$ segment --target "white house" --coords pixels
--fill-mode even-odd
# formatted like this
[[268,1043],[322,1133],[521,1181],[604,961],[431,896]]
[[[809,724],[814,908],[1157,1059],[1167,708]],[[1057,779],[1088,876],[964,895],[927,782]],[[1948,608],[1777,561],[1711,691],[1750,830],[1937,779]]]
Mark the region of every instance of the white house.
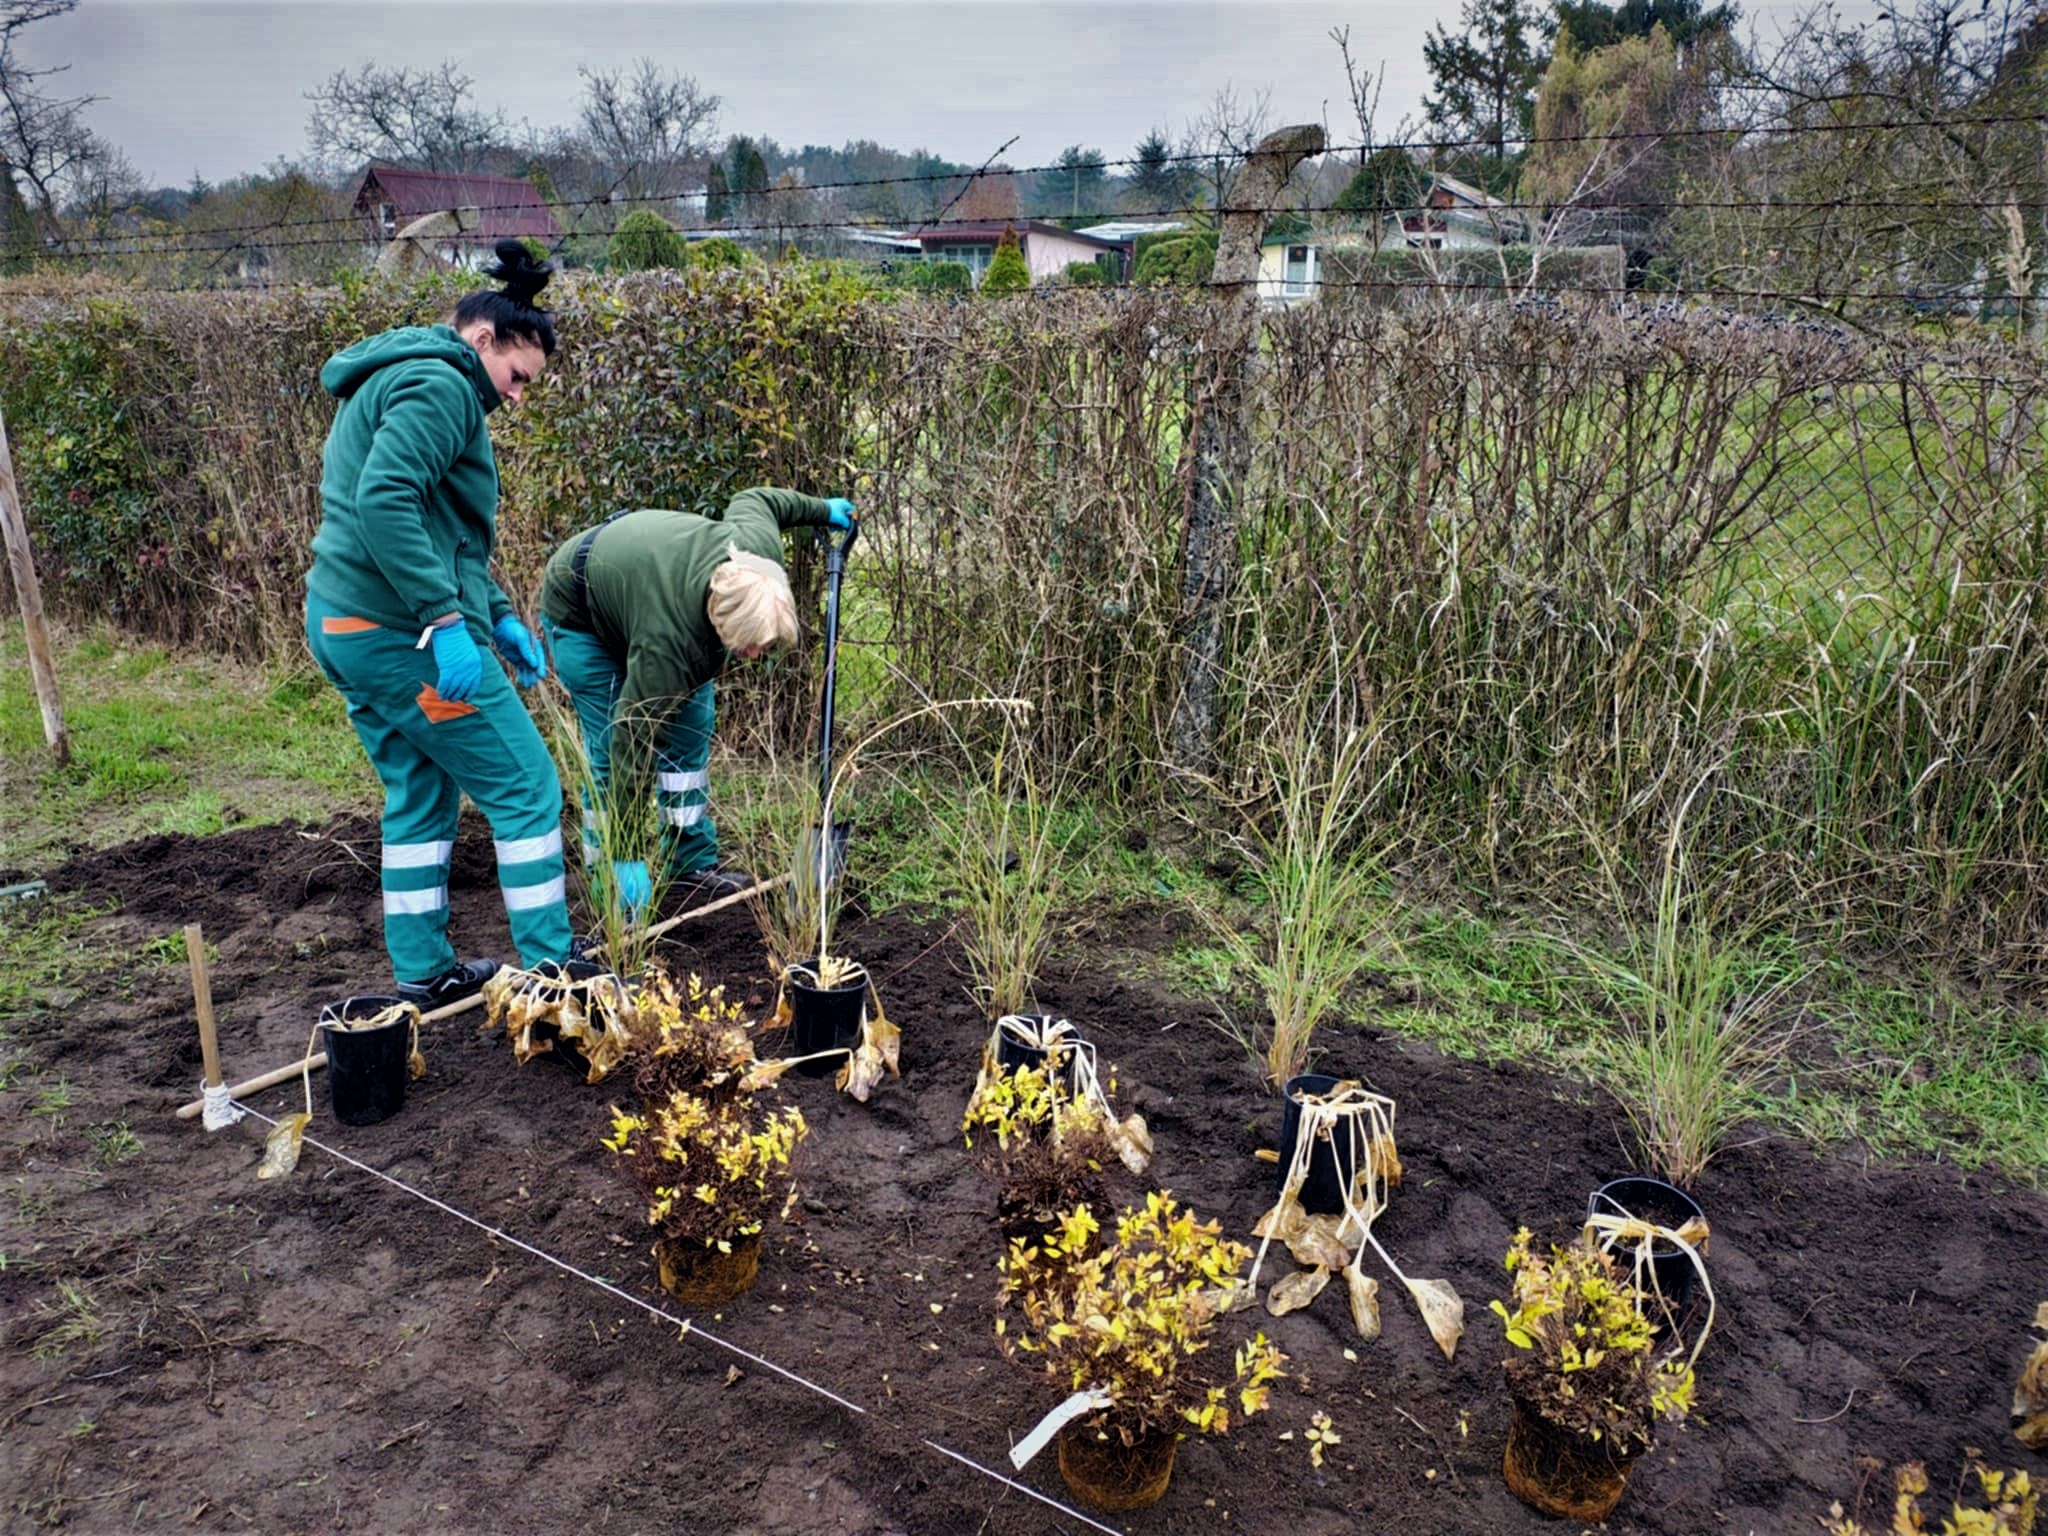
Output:
[[952,223],[911,230],[906,238],[917,240],[927,261],[959,263],[968,266],[978,287],[1006,227],[1014,229],[1033,285],[1061,275],[1070,263],[1095,261],[1103,252],[1114,253],[1127,263],[1130,245],[1036,220],[986,221]]

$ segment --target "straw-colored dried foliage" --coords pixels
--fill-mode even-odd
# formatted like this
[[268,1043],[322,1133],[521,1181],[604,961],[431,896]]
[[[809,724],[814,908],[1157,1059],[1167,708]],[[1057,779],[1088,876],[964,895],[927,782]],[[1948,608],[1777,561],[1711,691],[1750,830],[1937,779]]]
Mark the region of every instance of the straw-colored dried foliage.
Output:
[[[1378,1281],[1362,1272],[1366,1251],[1373,1251],[1413,1299],[1431,1335],[1448,1360],[1453,1357],[1464,1330],[1464,1303],[1449,1281],[1405,1275],[1372,1230],[1403,1174],[1393,1130],[1396,1107],[1392,1100],[1368,1092],[1354,1081],[1339,1081],[1325,1095],[1297,1094],[1300,1118],[1293,1160],[1283,1172],[1280,1196],[1252,1229],[1261,1243],[1237,1304],[1250,1305],[1270,1245],[1279,1240],[1302,1269],[1275,1282],[1266,1299],[1267,1310],[1275,1317],[1307,1306],[1321,1294],[1331,1273],[1343,1272],[1353,1324],[1364,1341],[1377,1340],[1382,1329]],[[1320,1149],[1335,1149],[1339,1165],[1354,1169],[1350,1187],[1342,1191],[1342,1212],[1310,1215],[1299,1202],[1312,1159]]]
[[[1041,1368],[1062,1394],[1096,1388],[1108,1394],[1110,1406],[1079,1421],[1089,1428],[1116,1435],[1127,1446],[1148,1431],[1169,1429],[1220,1434],[1228,1431],[1233,1413],[1252,1414],[1265,1408],[1271,1383],[1281,1378],[1285,1358],[1259,1333],[1236,1348],[1227,1371],[1211,1366],[1208,1357],[1251,1250],[1222,1237],[1218,1222],[1202,1223],[1168,1194],[1156,1191],[1118,1217],[1113,1241],[1084,1254],[1079,1237],[1062,1245],[1014,1241],[1003,1262],[996,1331],[1004,1353]],[[1094,1219],[1084,1208],[1069,1215],[1068,1231],[1082,1232]]]
[[632,1050],[638,1021],[635,991],[619,977],[608,972],[577,980],[557,968],[531,971],[504,965],[485,983],[486,1027],[503,1029],[511,1043],[515,1060],[522,1066],[538,1056],[560,1049],[573,1049],[586,1065],[586,1082],[594,1084],[606,1078]]
[[1512,1304],[1490,1303],[1516,1353],[1504,1363],[1511,1393],[1556,1428],[1609,1446],[1617,1458],[1639,1453],[1652,1445],[1658,1421],[1683,1418],[1692,1405],[1695,1383],[1693,1366],[1676,1343],[1659,1346],[1638,1294],[1612,1256],[1588,1238],[1541,1253],[1526,1227],[1517,1233],[1505,1260],[1512,1279]]

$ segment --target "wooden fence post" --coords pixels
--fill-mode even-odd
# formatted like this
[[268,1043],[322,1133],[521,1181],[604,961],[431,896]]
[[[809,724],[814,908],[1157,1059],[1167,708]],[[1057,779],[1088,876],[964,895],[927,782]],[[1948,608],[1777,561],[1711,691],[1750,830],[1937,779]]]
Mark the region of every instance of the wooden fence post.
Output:
[[4,536],[11,576],[25,628],[31,670],[47,742],[59,766],[70,762],[70,743],[64,719],[38,581],[14,473],[3,413],[0,417],[0,531]]
[[1247,380],[1258,346],[1256,283],[1268,214],[1300,160],[1323,151],[1325,134],[1319,125],[1300,125],[1271,133],[1253,149],[1225,201],[1211,286],[1215,296],[1216,322],[1195,441],[1196,464],[1188,507],[1181,596],[1184,643],[1180,691],[1172,721],[1172,755],[1177,768],[1205,775],[1214,772],[1225,609],[1237,575],[1237,499],[1251,460]]

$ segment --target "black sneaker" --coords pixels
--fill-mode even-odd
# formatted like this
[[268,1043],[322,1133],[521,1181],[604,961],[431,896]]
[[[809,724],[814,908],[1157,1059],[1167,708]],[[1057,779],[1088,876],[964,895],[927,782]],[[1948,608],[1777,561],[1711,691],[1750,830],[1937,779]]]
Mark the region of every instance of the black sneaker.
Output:
[[487,959],[478,959],[462,963],[431,981],[420,983],[399,982],[396,988],[398,997],[426,1012],[463,1000],[478,993],[499,968],[498,961]]
[[673,884],[678,894],[703,902],[725,898],[752,888],[757,882],[751,874],[720,865],[682,872],[674,877]]

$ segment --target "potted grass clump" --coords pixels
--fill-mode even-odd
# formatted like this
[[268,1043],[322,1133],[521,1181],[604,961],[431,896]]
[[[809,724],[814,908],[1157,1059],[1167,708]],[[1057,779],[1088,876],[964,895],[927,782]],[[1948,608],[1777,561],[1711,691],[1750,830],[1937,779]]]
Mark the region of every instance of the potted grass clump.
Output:
[[808,1130],[796,1107],[776,1108],[766,1083],[771,1075],[756,1063],[739,1007],[692,976],[685,991],[659,976],[641,994],[641,1012],[649,1043],[634,1072],[645,1096],[638,1114],[612,1110],[611,1135],[601,1143],[627,1165],[647,1204],[647,1223],[658,1231],[654,1252],[663,1288],[688,1305],[714,1306],[750,1289],[758,1274],[761,1235],[769,1215],[788,1211],[798,1194],[789,1170],[795,1148]]
[[790,1030],[787,1064],[805,1075],[822,1076],[836,1071],[836,1087],[865,1103],[884,1076],[900,1073],[900,1032],[885,1016],[879,995],[863,962],[835,948],[834,939],[842,904],[847,824],[835,820],[844,788],[866,748],[915,721],[969,708],[1020,712],[1030,707],[1023,699],[987,697],[934,702],[899,715],[863,736],[827,776],[815,803],[816,813],[799,832],[784,826],[776,853],[791,875],[783,890],[756,897],[754,910],[775,968],[778,992],[775,1020]]
[[1004,1353],[1040,1366],[1054,1384],[1081,1399],[1069,1401],[1077,1412],[1057,1433],[1061,1473],[1078,1498],[1098,1509],[1116,1511],[1145,1507],[1163,1496],[1169,1484],[1178,1440],[1183,1433],[1227,1433],[1234,1412],[1250,1415],[1261,1410],[1286,1358],[1259,1333],[1239,1347],[1226,1368],[1213,1364],[1216,1326],[1229,1309],[1250,1250],[1223,1237],[1217,1222],[1202,1223],[1165,1192],[1151,1192],[1143,1206],[1122,1212],[1111,1243],[1083,1253],[1081,1239],[1095,1220],[1085,1206],[1069,1213],[1060,1240],[1042,1245],[1014,1242],[1003,1263],[998,1306],[1022,1314],[1018,1321],[999,1315],[995,1330]]
[[1503,1364],[1513,1412],[1502,1468],[1508,1487],[1526,1504],[1548,1515],[1589,1522],[1603,1520],[1621,1499],[1633,1462],[1652,1446],[1659,1422],[1682,1419],[1692,1404],[1697,1342],[1690,1357],[1674,1346],[1661,1348],[1628,1272],[1588,1233],[1572,1244],[1539,1253],[1527,1228],[1518,1232],[1505,1260],[1514,1283],[1511,1305],[1493,1302],[1514,1352]]

